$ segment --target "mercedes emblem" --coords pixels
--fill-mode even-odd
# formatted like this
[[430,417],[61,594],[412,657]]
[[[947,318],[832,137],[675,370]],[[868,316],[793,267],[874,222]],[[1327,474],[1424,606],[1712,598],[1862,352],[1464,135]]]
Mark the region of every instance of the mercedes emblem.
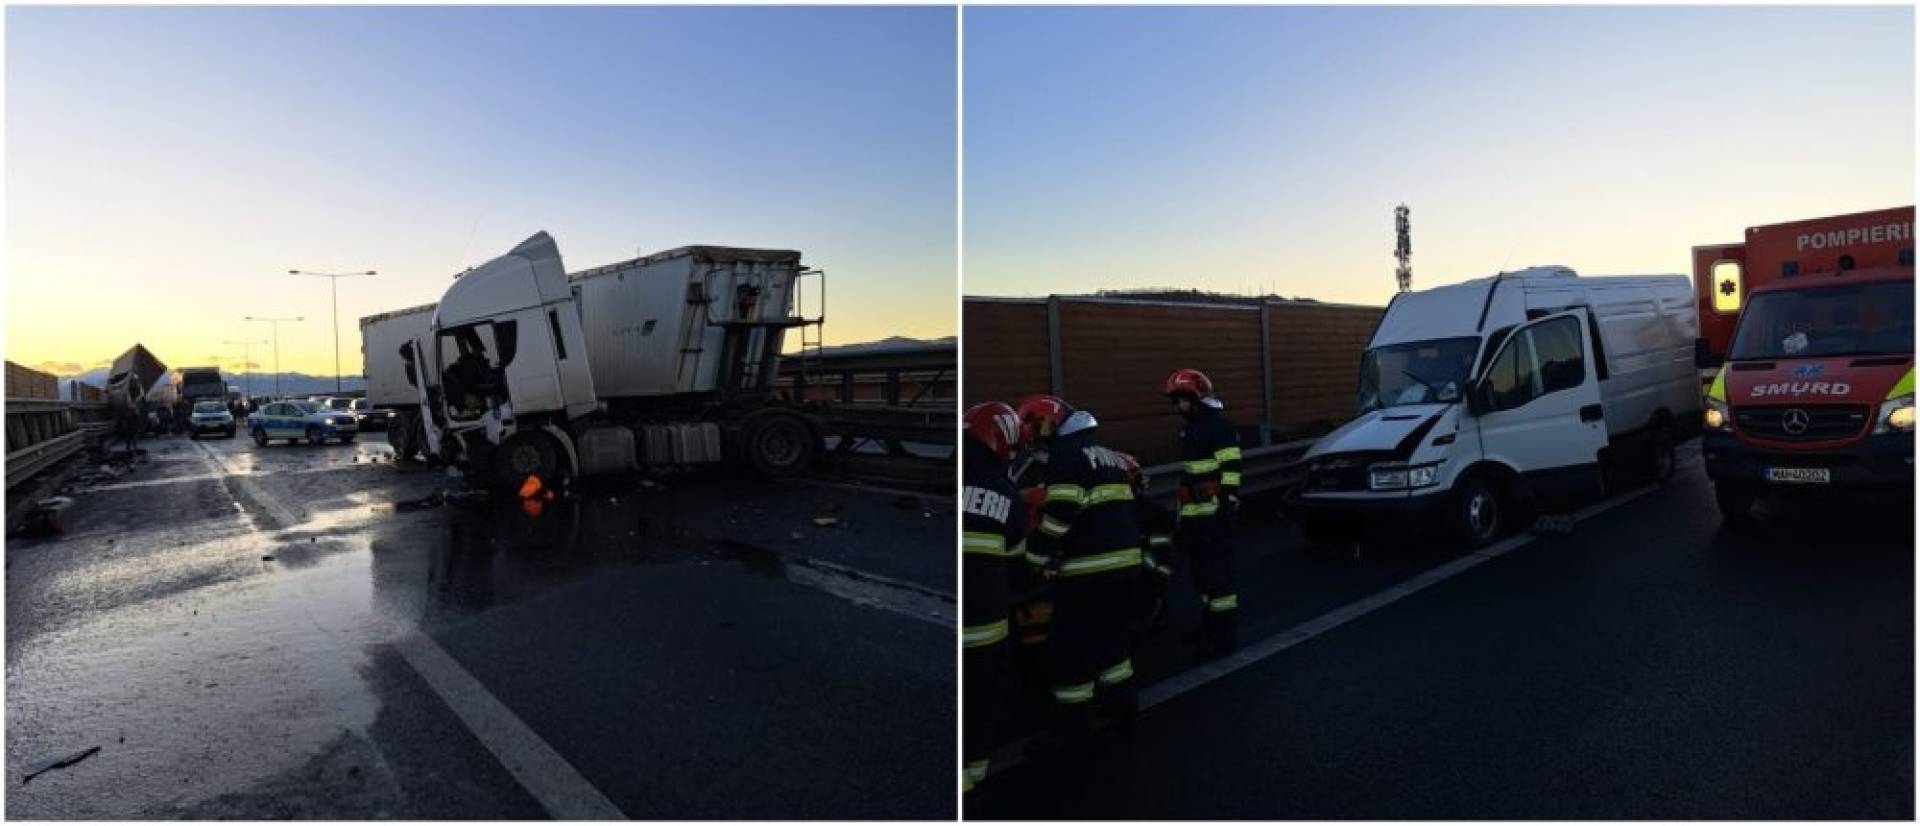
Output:
[[1785,411],[1782,415],[1781,424],[1782,428],[1787,434],[1796,436],[1805,433],[1810,424],[1810,417],[1806,410],[1796,408]]

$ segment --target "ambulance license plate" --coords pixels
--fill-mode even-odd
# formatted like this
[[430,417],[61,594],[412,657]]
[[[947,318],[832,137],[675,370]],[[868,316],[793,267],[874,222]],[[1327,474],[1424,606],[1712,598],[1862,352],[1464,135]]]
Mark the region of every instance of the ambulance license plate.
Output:
[[1766,469],[1766,477],[1769,482],[1796,484],[1829,484],[1831,480],[1831,474],[1830,469],[1822,468],[1785,468],[1771,467]]

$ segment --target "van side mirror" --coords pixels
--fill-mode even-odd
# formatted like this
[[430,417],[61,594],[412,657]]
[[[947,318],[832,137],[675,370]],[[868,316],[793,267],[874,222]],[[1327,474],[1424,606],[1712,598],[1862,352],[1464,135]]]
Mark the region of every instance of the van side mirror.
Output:
[[1466,395],[1466,405],[1470,413],[1477,417],[1485,414],[1491,410],[1492,406],[1488,386],[1485,381],[1476,381],[1469,386]]
[[1694,360],[1696,369],[1718,369],[1724,362],[1724,356],[1713,353],[1707,339],[1703,337],[1696,337],[1694,344]]

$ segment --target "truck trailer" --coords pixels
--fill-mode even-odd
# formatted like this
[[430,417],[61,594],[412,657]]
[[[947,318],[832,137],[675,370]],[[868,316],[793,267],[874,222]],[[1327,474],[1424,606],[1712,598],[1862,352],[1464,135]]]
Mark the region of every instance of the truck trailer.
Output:
[[1468,546],[1484,546],[1520,522],[1517,515],[1540,504],[1584,501],[1602,493],[1611,469],[1635,470],[1663,480],[1673,473],[1676,443],[1698,433],[1701,402],[1691,356],[1696,333],[1690,285],[1682,275],[1581,277],[1567,267],[1547,266],[1395,295],[1362,357],[1355,418],[1318,441],[1306,454],[1307,475],[1287,496],[1286,511],[1312,541],[1339,541],[1357,537],[1368,523],[1391,523],[1454,531]]
[[1914,481],[1914,208],[1908,207],[1747,229],[1748,243],[1695,247],[1697,308],[1703,333],[1696,364],[1710,376],[1703,415],[1703,457],[1723,517],[1736,523],[1750,519],[1753,502],[1766,495],[1836,492],[1850,496],[1885,492],[1911,498]]
[[[776,477],[798,473],[819,453],[826,426],[807,409],[775,400],[771,391],[787,330],[823,324],[824,314],[807,317],[799,313],[801,280],[823,275],[802,265],[799,252],[712,246],[684,247],[567,275],[554,239],[541,231],[499,258],[459,275],[432,310],[427,324],[395,348],[387,341],[365,343],[370,400],[376,376],[391,371],[415,391],[422,448],[432,455],[512,485],[532,475],[543,479],[735,461]],[[416,322],[394,313],[385,320],[395,331]],[[400,357],[398,367],[382,364],[389,349]]]
[[420,390],[407,374],[408,362],[401,358],[402,347],[424,336],[431,327],[435,304],[430,303],[360,318],[363,376],[366,383],[365,398],[372,407],[392,412],[392,418],[387,424],[387,437],[398,458],[405,460],[417,457],[424,447],[425,437],[422,427]]

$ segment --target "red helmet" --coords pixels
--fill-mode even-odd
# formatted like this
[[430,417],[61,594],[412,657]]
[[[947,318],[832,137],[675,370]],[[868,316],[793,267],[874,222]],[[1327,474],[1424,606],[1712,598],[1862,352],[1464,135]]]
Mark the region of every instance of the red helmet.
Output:
[[963,417],[965,431],[1003,461],[1010,459],[1014,447],[1020,440],[1021,422],[1014,409],[1003,402],[993,401],[976,404],[966,410]]
[[1029,445],[1050,437],[1056,432],[1060,424],[1074,412],[1070,406],[1059,398],[1049,395],[1033,395],[1024,400],[1017,406],[1017,414],[1020,424],[1020,443]]
[[1209,378],[1203,373],[1195,369],[1182,368],[1171,374],[1166,381],[1165,394],[1169,396],[1185,394],[1201,400],[1213,396],[1213,386]]

